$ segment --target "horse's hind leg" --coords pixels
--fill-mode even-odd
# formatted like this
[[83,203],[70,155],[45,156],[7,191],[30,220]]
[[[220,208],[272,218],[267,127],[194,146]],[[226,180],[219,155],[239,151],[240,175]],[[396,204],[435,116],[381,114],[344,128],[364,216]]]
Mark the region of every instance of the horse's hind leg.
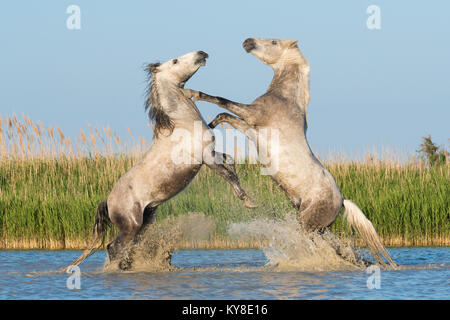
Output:
[[[148,227],[149,226],[155,222],[156,218],[156,214],[157,206],[153,207],[152,208],[152,204],[150,204],[145,207],[143,214],[143,222],[141,227],[134,239],[135,243],[137,243],[141,241],[149,241],[145,239],[145,233]],[[172,255],[171,252],[168,252],[167,258],[167,262],[170,266],[171,264],[171,259]],[[148,248],[146,248],[147,252],[153,254],[157,254],[157,251],[150,252]],[[146,242],[144,242],[144,245],[146,245]],[[130,253],[128,256],[130,257]]]
[[151,204],[150,204],[145,207],[143,214],[142,223],[142,224],[138,232],[135,237],[135,242],[137,242],[140,240],[139,237],[142,236],[148,226],[154,223],[156,216],[156,212],[157,206],[152,208]]
[[[130,237],[126,231],[119,231],[118,235],[112,242],[107,245],[107,250],[110,263],[120,258],[119,265],[120,270],[128,270],[131,266],[131,261],[126,254],[125,250],[130,242]],[[132,241],[132,236],[131,239]]]
[[[152,207],[149,205],[147,205],[144,210],[142,214],[142,223],[139,228],[138,225],[135,225],[130,233],[129,229],[125,232],[121,234],[120,231],[116,240],[120,247],[122,245],[121,249],[122,251],[122,256],[119,262],[119,268],[122,270],[129,270],[132,266],[134,258],[135,252],[135,244],[139,243],[142,239],[142,237],[148,225],[152,224],[155,220],[155,215],[157,207]],[[132,244],[132,247],[126,248],[126,244]],[[124,251],[125,248],[127,251]]]
[[123,270],[127,270],[131,267],[133,250],[126,252],[123,250],[127,249],[127,245],[131,243],[142,226],[143,222],[143,217],[140,209],[140,205],[136,203],[130,213],[132,215],[126,215],[114,212],[110,217],[112,222],[116,225],[119,230],[118,234],[115,240],[108,244],[107,248],[110,261],[115,260],[120,257],[119,268]]
[[[205,164],[211,169],[217,173],[228,182],[232,186],[234,194],[241,200],[244,201],[244,205],[248,208],[254,208],[258,207],[247,194],[241,186],[237,175],[235,169],[234,160],[231,164],[232,159],[229,155],[218,152],[213,152],[214,160],[210,161],[206,161]],[[220,157],[222,161],[224,159],[232,166],[233,170],[231,170],[226,167],[221,163],[217,163]]]

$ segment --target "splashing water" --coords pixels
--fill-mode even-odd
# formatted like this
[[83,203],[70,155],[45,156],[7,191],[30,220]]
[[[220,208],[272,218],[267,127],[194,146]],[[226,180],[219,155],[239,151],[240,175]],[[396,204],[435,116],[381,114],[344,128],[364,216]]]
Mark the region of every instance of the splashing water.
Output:
[[149,225],[139,237],[138,241],[130,243],[123,251],[122,256],[112,262],[107,258],[104,268],[104,272],[117,272],[122,270],[119,267],[119,262],[123,259],[129,258],[132,262],[132,266],[129,272],[156,272],[173,271],[178,268],[171,264],[172,253],[176,248],[180,241],[191,241],[208,239],[210,234],[216,228],[216,224],[211,218],[206,216],[202,213],[188,213],[190,214],[167,218]]
[[350,270],[361,269],[365,267],[365,261],[363,261],[360,253],[349,244],[339,239],[328,230],[323,233],[307,232],[302,229],[294,214],[288,214],[283,218],[278,220],[263,218],[259,218],[249,222],[234,223],[229,226],[228,233],[231,237],[244,240],[256,240],[269,241],[269,245],[262,248],[269,261],[266,266],[271,267],[279,271],[306,271],[310,272],[325,271]]
[[[231,239],[264,243],[270,244],[261,248],[269,261],[265,267],[275,271],[297,271],[314,272],[364,269],[368,263],[363,260],[360,252],[349,243],[338,238],[329,231],[320,234],[315,232],[307,232],[301,228],[295,214],[286,214],[284,218],[276,219],[260,218],[250,221],[229,224],[228,234]],[[215,221],[201,213],[188,213],[190,214],[167,218],[151,225],[143,232],[138,241],[130,244],[126,249],[122,258],[130,257],[132,261],[130,272],[156,272],[173,271],[178,269],[171,262],[172,253],[181,241],[207,240],[216,227]],[[119,264],[120,258],[111,262],[107,260],[104,267],[104,272],[115,272],[120,271]]]
[[207,216],[203,213],[194,213],[192,212],[184,215],[177,216],[174,222],[179,226],[181,234],[181,240],[189,242],[192,242],[204,240],[209,240],[211,235],[216,229],[216,223],[211,217]]

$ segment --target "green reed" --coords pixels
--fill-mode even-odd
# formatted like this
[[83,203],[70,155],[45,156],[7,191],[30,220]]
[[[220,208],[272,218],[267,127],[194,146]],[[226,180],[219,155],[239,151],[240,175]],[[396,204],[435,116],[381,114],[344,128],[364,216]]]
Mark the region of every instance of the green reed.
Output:
[[[48,243],[74,242],[85,243],[90,237],[97,205],[106,197],[119,177],[138,160],[129,155],[113,157],[44,159],[0,161],[0,239],[4,242],[38,242],[44,246]],[[403,239],[403,243],[429,243],[446,244],[450,234],[449,199],[449,165],[427,168],[417,164],[397,165],[382,162],[370,163],[348,162],[327,165],[346,199],[351,199],[360,207],[384,239]],[[217,225],[216,236],[225,236],[227,227],[230,222],[250,220],[259,217],[277,218],[294,211],[286,197],[274,184],[268,176],[261,176],[257,165],[238,165],[238,174],[243,186],[260,205],[258,209],[246,209],[234,195],[230,186],[205,166],[190,185],[178,195],[158,208],[158,218],[162,219],[168,216],[186,214],[190,212],[201,212],[213,218]],[[349,233],[341,215],[331,229],[336,232]]]
[[[97,205],[106,198],[117,180],[142,157],[149,144],[143,138],[132,148],[123,143],[121,139],[108,128],[100,130],[91,127],[73,140],[64,136],[60,128],[51,126],[47,128],[40,122],[34,122],[25,116],[23,121],[14,116],[6,119],[0,119],[0,248],[83,248],[90,239]],[[448,163],[430,168],[415,159],[409,161],[385,160],[374,160],[373,154],[360,161],[345,161],[338,158],[324,163],[334,177],[345,199],[349,199],[356,203],[371,221],[387,245],[450,245],[450,239],[450,175]],[[226,239],[227,225],[232,222],[245,221],[260,217],[280,218],[289,213],[295,213],[287,198],[268,176],[261,175],[258,165],[246,164],[237,165],[238,175],[243,186],[261,207],[247,210],[234,195],[229,184],[206,167],[202,169],[189,186],[179,194],[159,207],[157,213],[158,219],[200,211],[213,219],[217,227],[211,239]],[[349,235],[350,231],[340,216],[332,227],[333,232]],[[108,233],[108,238],[113,238],[115,231],[113,227]]]

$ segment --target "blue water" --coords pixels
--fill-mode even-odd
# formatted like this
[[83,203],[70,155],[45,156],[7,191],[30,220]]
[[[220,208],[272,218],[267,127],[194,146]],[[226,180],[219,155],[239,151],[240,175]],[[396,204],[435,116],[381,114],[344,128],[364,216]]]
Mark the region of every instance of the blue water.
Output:
[[71,263],[82,252],[78,251],[43,251],[39,250],[21,251],[0,251],[0,299],[450,299],[450,247],[435,247],[433,248],[389,248],[392,257],[403,269],[394,271],[381,270],[379,288],[369,289],[367,285],[369,274],[364,270],[356,271],[311,273],[303,272],[276,272],[264,267],[267,260],[263,252],[259,250],[187,250],[175,252],[171,263],[182,269],[173,272],[105,273],[101,271],[107,254],[101,251],[90,257],[80,267],[80,289],[68,289],[66,283],[70,274],[51,272]]

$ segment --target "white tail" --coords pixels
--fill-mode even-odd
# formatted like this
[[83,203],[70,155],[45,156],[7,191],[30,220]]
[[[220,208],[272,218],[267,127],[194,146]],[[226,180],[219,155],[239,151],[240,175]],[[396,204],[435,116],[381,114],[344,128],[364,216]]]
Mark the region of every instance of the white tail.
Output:
[[[381,242],[381,241],[377,234],[375,229],[372,224],[365,216],[358,206],[349,200],[344,200],[343,204],[345,209],[344,213],[344,217],[352,228],[356,229],[356,230],[368,245],[370,249],[373,254],[373,258],[382,265],[386,265],[382,257],[383,256],[385,257],[391,267],[396,268],[397,266],[393,261]],[[381,257],[380,252],[382,255]]]

